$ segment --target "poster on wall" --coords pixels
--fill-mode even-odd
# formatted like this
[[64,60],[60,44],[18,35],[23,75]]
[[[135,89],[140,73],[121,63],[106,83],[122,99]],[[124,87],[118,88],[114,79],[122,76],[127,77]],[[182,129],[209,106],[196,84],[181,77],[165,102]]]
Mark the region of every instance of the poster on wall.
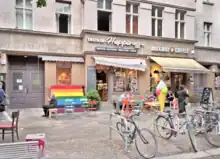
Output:
[[87,91],[91,89],[96,89],[96,67],[94,66],[88,66],[87,69]]
[[57,84],[60,85],[71,85],[71,69],[69,68],[57,68]]

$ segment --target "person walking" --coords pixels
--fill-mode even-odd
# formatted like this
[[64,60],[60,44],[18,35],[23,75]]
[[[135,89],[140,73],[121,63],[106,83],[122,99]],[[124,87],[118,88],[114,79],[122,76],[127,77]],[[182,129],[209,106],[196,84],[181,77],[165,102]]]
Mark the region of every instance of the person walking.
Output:
[[188,90],[184,85],[182,85],[177,93],[178,95],[179,109],[179,113],[183,113],[186,112],[186,108],[185,108],[187,104],[186,103],[186,98],[189,97]]

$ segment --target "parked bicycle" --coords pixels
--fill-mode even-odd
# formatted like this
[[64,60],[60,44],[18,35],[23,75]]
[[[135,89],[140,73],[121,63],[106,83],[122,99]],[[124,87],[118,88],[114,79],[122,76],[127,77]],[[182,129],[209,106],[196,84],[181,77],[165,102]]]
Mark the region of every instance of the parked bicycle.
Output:
[[155,126],[158,133],[162,138],[166,139],[170,139],[172,136],[175,137],[180,134],[184,135],[184,134],[188,133],[188,136],[193,149],[196,153],[198,151],[196,142],[195,133],[195,128],[194,124],[189,116],[185,113],[179,114],[173,113],[170,111],[166,111],[166,112],[158,115],[155,121]]
[[[197,132],[197,136],[199,134],[204,134],[205,138],[209,144],[210,143],[212,146],[219,147],[220,147],[220,108],[219,106],[215,106],[211,105],[213,106],[203,107],[203,109],[196,109],[193,111],[195,115],[194,116],[193,121]],[[214,134],[211,134],[212,133]]]
[[[149,159],[155,157],[157,152],[158,146],[156,138],[153,132],[146,128],[142,128],[140,129],[134,120],[134,117],[140,115],[140,112],[139,112],[128,117],[127,122],[129,123],[128,130],[126,130],[126,126],[123,120],[120,121],[116,123],[116,126],[117,130],[123,134],[128,134],[128,144],[132,144],[134,141],[135,139],[135,145],[136,149],[140,155],[146,159]],[[125,140],[125,139],[124,135],[121,135],[123,140]],[[145,152],[141,149],[146,148]],[[142,144],[144,145],[141,145]]]

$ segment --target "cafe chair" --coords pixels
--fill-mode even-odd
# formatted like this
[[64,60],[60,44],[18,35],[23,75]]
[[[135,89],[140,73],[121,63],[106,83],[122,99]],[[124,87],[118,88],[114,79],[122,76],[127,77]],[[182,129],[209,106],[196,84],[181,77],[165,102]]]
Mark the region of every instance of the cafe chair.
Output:
[[4,140],[5,133],[6,134],[12,134],[12,142],[14,142],[14,133],[16,133],[17,137],[18,141],[19,140],[18,129],[18,124],[19,116],[20,112],[18,111],[14,112],[12,112],[12,123],[8,124],[0,124],[0,130],[2,130],[2,140]]

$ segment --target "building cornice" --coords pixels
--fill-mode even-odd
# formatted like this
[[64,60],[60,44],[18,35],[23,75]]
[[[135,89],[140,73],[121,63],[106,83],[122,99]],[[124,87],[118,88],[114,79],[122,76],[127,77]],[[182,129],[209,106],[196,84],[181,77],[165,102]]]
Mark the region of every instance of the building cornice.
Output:
[[159,37],[150,36],[142,35],[136,35],[123,33],[107,32],[101,31],[87,30],[83,30],[80,35],[82,36],[80,37],[84,37],[86,33],[87,34],[99,35],[108,36],[120,37],[129,38],[141,39],[148,40],[155,40],[166,41],[182,43],[193,44],[197,43],[199,41],[194,40],[178,39],[173,38]]
[[51,32],[44,32],[40,31],[26,30],[18,29],[4,28],[0,28],[0,32],[16,33],[20,33],[24,34],[35,35],[50,36],[57,37],[72,38],[76,38],[81,39],[81,37],[79,35],[69,34],[53,33]]
[[161,6],[174,8],[182,10],[195,11],[196,11],[196,8],[189,7],[185,7],[177,5],[170,4],[157,2],[146,0],[135,0],[135,2],[146,3],[150,4],[155,5]]
[[195,46],[195,49],[200,49],[214,51],[220,51],[220,48],[210,47],[199,46]]

